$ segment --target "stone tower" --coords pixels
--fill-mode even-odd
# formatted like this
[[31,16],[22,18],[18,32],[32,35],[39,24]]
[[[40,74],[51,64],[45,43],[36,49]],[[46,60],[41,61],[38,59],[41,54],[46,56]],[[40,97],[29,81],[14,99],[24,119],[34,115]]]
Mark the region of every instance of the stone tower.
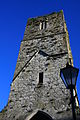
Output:
[[[49,120],[54,119],[63,119],[69,116],[70,115],[71,117],[71,112],[69,111],[68,113],[70,99],[70,95],[69,91],[65,88],[65,86],[60,77],[60,69],[66,66],[67,61],[68,62],[73,65],[73,61],[69,43],[68,30],[67,32],[66,24],[64,18],[63,11],[60,11],[60,12],[47,15],[39,17],[33,18],[28,19],[27,24],[25,31],[23,40],[22,40],[18,57],[15,71],[13,80],[11,86],[11,90],[7,106],[4,108],[0,114],[0,120],[38,120],[37,117],[33,117],[36,116],[40,117],[41,116],[46,116],[45,118]],[[46,120],[44,119],[40,118],[43,120]]]

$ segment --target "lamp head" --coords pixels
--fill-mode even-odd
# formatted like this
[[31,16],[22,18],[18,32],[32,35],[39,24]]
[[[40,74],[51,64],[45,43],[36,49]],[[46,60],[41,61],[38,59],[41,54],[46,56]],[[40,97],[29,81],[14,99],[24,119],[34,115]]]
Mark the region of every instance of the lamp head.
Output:
[[68,64],[70,63],[67,63],[65,68],[60,69],[60,76],[62,79],[67,89],[71,89],[71,86],[74,90],[75,88],[76,83],[79,70],[79,69],[74,67],[70,65]]

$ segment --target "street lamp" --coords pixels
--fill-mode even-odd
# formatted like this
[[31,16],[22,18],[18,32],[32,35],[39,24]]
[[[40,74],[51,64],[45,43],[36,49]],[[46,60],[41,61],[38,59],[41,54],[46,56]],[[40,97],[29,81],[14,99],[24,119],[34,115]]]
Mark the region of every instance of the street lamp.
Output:
[[67,89],[70,89],[71,97],[72,104],[72,108],[73,120],[76,120],[75,107],[75,100],[73,94],[73,89],[75,89],[77,78],[79,70],[79,69],[76,68],[72,66],[67,63],[65,68],[60,69],[60,76],[64,83]]

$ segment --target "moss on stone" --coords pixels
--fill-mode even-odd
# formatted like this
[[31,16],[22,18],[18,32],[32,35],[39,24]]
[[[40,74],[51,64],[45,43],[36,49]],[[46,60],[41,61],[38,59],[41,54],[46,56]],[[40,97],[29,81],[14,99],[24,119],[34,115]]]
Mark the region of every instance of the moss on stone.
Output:
[[4,114],[7,110],[5,107],[4,109],[0,112]]
[[36,20],[36,18],[31,18],[32,22],[35,22]]

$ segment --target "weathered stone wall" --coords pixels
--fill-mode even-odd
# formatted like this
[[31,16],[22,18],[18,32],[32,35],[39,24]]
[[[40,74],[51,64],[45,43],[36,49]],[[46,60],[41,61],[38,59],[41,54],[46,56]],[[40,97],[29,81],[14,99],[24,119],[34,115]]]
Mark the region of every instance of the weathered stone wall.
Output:
[[[67,32],[64,28],[64,22],[65,22],[62,11],[58,12],[60,13],[55,13],[41,17],[36,18],[32,18],[28,20],[23,40],[21,43],[21,45],[17,62],[16,69],[14,75],[13,81],[11,86],[11,90],[8,102],[8,104],[2,112],[1,114],[0,112],[0,118],[2,115],[2,119],[1,117],[0,120],[20,120],[24,119],[34,111],[37,109],[45,111],[55,119],[60,119],[63,115],[63,114],[57,114],[59,113],[67,110],[70,98],[70,95],[68,89],[67,91],[60,77],[60,69],[64,67],[69,60],[69,50],[71,55],[71,52],[69,48],[68,50],[68,46],[70,49],[69,42],[67,42],[67,36],[68,38]],[[39,80],[39,72],[43,72],[44,77],[43,78],[43,84],[41,85],[38,84]],[[44,29],[40,30],[40,22],[46,21],[44,20],[47,20],[47,27]],[[66,116],[66,114],[64,114],[64,116]]]
[[[62,12],[51,14],[52,15],[47,15],[42,17],[34,18],[29,19],[27,23],[26,29],[24,35],[23,41],[22,41],[19,54],[18,58],[15,72],[14,77],[15,77],[20,70],[31,57],[32,55],[33,57],[34,51],[36,51],[38,49],[42,49],[46,51],[50,54],[54,54],[68,51],[67,47],[67,43],[66,40],[68,36],[66,38],[67,33],[65,29],[64,30],[64,26],[65,20],[64,22],[63,12],[61,11]],[[47,28],[45,29],[40,30],[40,22],[44,21],[47,20],[48,22]],[[64,47],[64,51],[63,49]]]

